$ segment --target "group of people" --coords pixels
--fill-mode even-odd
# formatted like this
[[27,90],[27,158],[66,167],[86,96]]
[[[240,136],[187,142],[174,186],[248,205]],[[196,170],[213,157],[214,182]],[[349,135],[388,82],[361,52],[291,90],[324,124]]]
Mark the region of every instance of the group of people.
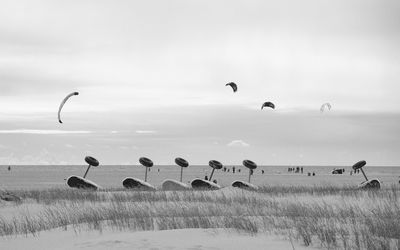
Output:
[[[299,173],[303,174],[304,170],[304,168],[302,167],[296,166],[298,167],[289,167],[288,170],[289,173]],[[314,176],[316,175],[315,172],[308,172],[307,175],[310,176]]]
[[289,167],[288,170],[289,173],[293,173],[291,172],[298,173],[303,173],[303,167]]
[[[227,167],[223,167],[222,170],[224,172],[232,172],[234,175],[236,172],[240,173],[241,171],[241,170],[239,167],[238,169],[234,166],[233,165],[231,169]],[[254,174],[254,170],[252,169],[250,169],[250,175],[253,175]],[[205,180],[209,180],[207,173],[204,178]],[[261,174],[263,174],[266,172],[263,170],[261,170]],[[213,182],[217,184],[217,182],[214,178]]]
[[[235,174],[237,170],[238,173],[242,172],[241,171],[241,169],[240,168],[236,169],[236,167],[234,166],[231,167],[233,168],[231,169],[227,167],[223,167],[222,171],[225,172],[230,172],[232,170],[232,173]],[[252,169],[250,169],[250,174],[252,175],[254,174],[254,170]],[[263,170],[261,170],[261,174],[263,174],[266,172]]]

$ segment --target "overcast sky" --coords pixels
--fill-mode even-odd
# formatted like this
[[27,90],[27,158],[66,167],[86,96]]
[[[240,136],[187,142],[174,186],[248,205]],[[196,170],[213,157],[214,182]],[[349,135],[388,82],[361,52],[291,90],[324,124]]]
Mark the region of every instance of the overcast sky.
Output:
[[[208,160],[216,159],[226,164],[240,164],[246,157],[260,164],[309,164],[350,165],[364,158],[370,165],[400,165],[400,21],[400,2],[396,0],[352,0],[216,1],[160,0],[138,1],[66,1],[0,0],[0,164],[83,164],[84,155],[92,155],[104,164],[137,164],[140,156],[150,157],[157,164],[172,164],[175,157],[184,157],[192,164],[207,164]],[[72,97],[63,108],[63,125],[57,122],[58,107],[62,99],[75,90],[81,95]],[[319,108],[325,101],[333,104],[330,111],[320,113]],[[231,81],[237,82],[239,90],[236,94],[224,84]],[[272,101],[277,108],[260,110],[263,101]]]

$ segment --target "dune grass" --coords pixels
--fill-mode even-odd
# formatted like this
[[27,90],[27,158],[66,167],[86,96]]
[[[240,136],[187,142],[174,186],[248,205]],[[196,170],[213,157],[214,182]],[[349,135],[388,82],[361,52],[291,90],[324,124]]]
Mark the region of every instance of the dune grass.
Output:
[[[227,228],[253,234],[266,233],[282,234],[300,241],[306,245],[316,245],[328,249],[400,249],[400,188],[396,186],[380,190],[363,191],[348,187],[317,186],[313,187],[292,187],[264,186],[257,192],[250,192],[234,188],[229,188],[216,191],[129,191],[120,189],[99,191],[98,192],[66,189],[28,190],[11,191],[24,199],[22,204],[16,204],[11,216],[0,215],[0,236],[7,236],[21,234],[29,234],[38,235],[40,231],[63,227],[71,227],[75,230],[101,230],[106,227],[116,230],[161,230],[191,228]],[[35,212],[25,208],[30,204],[36,204]]]

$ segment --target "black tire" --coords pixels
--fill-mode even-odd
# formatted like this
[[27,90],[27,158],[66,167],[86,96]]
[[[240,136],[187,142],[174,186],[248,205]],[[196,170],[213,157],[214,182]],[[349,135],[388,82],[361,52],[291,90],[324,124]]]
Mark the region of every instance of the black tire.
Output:
[[189,166],[189,163],[184,159],[179,157],[175,159],[175,163],[179,166],[181,167],[185,167],[185,168]]
[[244,166],[248,168],[253,170],[257,168],[256,162],[255,164],[253,161],[249,160],[244,160],[243,163]]
[[98,160],[90,156],[86,156],[85,159],[86,162],[90,165],[95,167],[99,166],[99,164]]
[[222,163],[218,162],[220,161],[214,160],[210,160],[209,162],[209,166],[215,169],[221,169],[223,167]]
[[361,168],[365,166],[366,165],[366,161],[365,160],[361,160],[363,161],[360,161],[356,163],[352,166],[353,170],[356,170]]
[[153,165],[152,159],[151,161],[150,159],[145,157],[141,157],[139,160],[140,164],[146,167],[152,167]]

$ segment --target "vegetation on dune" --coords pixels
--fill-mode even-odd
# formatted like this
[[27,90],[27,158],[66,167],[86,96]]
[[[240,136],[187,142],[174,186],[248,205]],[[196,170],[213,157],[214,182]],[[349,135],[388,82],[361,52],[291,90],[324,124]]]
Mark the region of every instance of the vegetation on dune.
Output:
[[[42,231],[54,228],[71,226],[76,230],[86,229],[101,230],[106,227],[118,230],[161,230],[191,228],[231,228],[253,234],[264,233],[280,233],[299,240],[306,245],[317,244],[329,249],[398,249],[400,245],[400,189],[396,186],[387,189],[366,191],[347,187],[340,188],[327,186],[311,187],[287,187],[268,186],[260,188],[259,192],[250,192],[239,189],[229,188],[216,191],[160,191],[144,192],[121,190],[90,191],[63,189],[35,190],[21,190],[12,192],[23,198],[23,202],[15,205],[16,212],[11,216],[0,216],[0,235],[31,234],[35,235]],[[18,210],[19,206],[31,203],[39,205],[40,209],[34,212],[29,212],[25,209]]]

